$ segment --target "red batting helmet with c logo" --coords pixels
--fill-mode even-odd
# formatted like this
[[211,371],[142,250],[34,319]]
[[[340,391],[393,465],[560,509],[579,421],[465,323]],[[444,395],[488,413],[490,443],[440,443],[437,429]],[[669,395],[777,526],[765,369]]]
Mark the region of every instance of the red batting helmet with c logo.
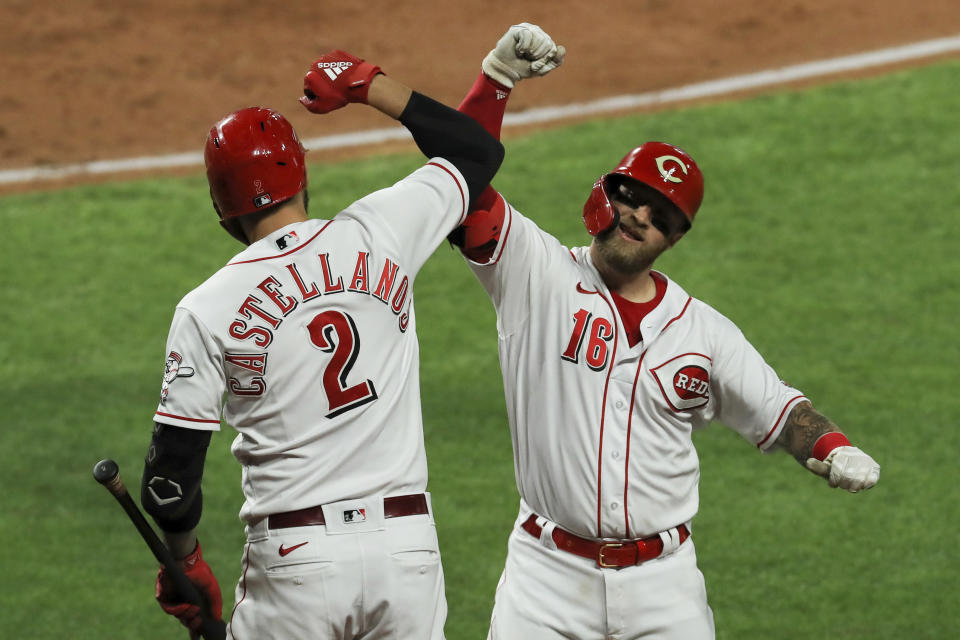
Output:
[[703,175],[690,155],[678,147],[662,142],[646,142],[627,153],[614,170],[600,178],[594,185],[583,210],[584,222],[590,234],[595,236],[617,224],[619,216],[609,197],[616,183],[616,176],[631,178],[651,187],[667,197],[685,216],[692,223],[703,197]]
[[290,199],[306,186],[305,152],[291,124],[278,112],[264,107],[249,107],[228,115],[213,126],[207,137],[204,156],[212,200],[221,220],[242,216]]

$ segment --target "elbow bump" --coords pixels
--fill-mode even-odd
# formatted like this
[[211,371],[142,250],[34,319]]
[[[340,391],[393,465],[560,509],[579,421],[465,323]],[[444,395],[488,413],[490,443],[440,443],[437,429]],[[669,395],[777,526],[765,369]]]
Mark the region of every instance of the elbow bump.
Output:
[[499,168],[503,161],[505,157],[505,147],[500,141],[496,141],[496,146],[494,151],[495,155],[494,159],[494,163],[497,168]]
[[496,174],[502,164],[505,157],[505,147],[497,140],[494,145],[489,145],[487,155],[481,165],[487,170],[487,178],[483,181],[484,185],[488,184]]

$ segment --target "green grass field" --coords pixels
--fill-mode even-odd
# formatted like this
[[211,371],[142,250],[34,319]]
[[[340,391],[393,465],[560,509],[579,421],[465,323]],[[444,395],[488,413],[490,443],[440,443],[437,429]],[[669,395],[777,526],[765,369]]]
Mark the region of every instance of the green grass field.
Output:
[[[507,159],[495,184],[515,206],[571,246],[589,241],[578,216],[592,182],[632,146],[646,139],[666,139],[690,151],[706,174],[706,197],[694,230],[657,266],[735,321],[781,375],[801,389],[884,467],[879,486],[862,495],[831,490],[784,454],[764,456],[719,424],[695,436],[702,463],[701,510],[693,525],[720,640],[764,638],[944,638],[956,633],[958,492],[957,314],[960,309],[960,192],[957,121],[959,61],[859,81],[586,124],[506,140]],[[0,380],[0,477],[3,487],[0,638],[185,638],[185,633],[153,603],[154,562],[119,508],[90,475],[96,460],[113,456],[136,494],[160,386],[166,334],[176,301],[229,259],[240,247],[217,227],[203,176],[123,182],[0,198],[0,221],[5,229]],[[483,639],[517,503],[491,305],[456,253],[442,245],[416,281],[427,448],[450,606],[448,639]],[[239,467],[228,453],[233,430],[227,428],[213,439],[204,482],[205,510],[200,533],[206,557],[219,576],[228,612],[241,563]],[[321,218],[417,167],[420,157],[412,154],[311,167],[311,212]]]

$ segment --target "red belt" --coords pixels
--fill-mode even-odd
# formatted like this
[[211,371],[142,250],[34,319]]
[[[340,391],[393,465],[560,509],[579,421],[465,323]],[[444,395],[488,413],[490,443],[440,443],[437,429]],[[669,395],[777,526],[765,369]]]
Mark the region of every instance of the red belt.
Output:
[[[639,564],[659,556],[663,550],[663,542],[659,535],[641,539],[607,542],[586,539],[556,527],[552,533],[552,537],[558,548],[576,555],[595,560],[598,566],[608,568],[620,568]],[[524,530],[539,539],[543,528],[536,523],[537,517],[534,513],[521,525]],[[691,534],[686,525],[682,524],[677,527],[681,545]]]
[[[322,506],[315,506],[293,511],[272,514],[268,516],[268,529],[274,529],[320,525],[324,525],[325,521]],[[390,518],[415,515],[429,514],[425,493],[407,495],[387,497],[383,499],[384,518]]]

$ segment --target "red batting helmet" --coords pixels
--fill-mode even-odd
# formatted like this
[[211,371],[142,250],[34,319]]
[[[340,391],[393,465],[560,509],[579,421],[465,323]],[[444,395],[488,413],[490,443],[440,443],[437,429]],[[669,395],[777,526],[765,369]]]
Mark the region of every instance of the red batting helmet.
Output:
[[628,177],[650,186],[664,195],[679,208],[691,223],[701,203],[703,196],[703,175],[693,159],[678,147],[662,142],[646,142],[631,151],[621,160],[616,169],[600,178],[594,185],[583,210],[584,222],[590,234],[595,236],[616,224],[620,217],[608,198],[616,185],[616,176]]
[[211,196],[221,220],[245,215],[290,199],[306,186],[305,151],[290,123],[278,112],[263,107],[250,107],[232,113],[214,125],[208,134],[204,155]]

